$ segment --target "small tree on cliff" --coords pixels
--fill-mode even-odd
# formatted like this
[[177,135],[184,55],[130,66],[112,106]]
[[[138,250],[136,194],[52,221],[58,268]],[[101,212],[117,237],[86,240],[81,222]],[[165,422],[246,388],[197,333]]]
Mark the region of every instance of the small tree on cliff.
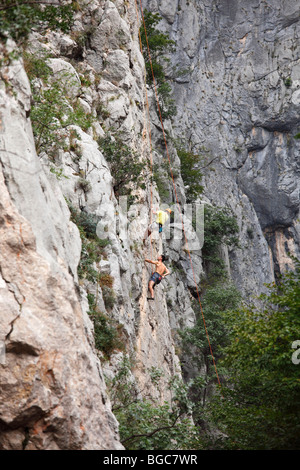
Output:
[[176,110],[175,103],[171,96],[172,89],[165,72],[165,64],[169,61],[164,54],[173,50],[175,42],[169,38],[169,35],[158,30],[157,26],[161,19],[160,14],[154,14],[146,10],[144,12],[144,21],[141,26],[140,31],[141,39],[143,47],[143,53],[146,66],[147,82],[150,86],[154,84],[153,74],[157,85],[157,90],[160,100],[160,105],[161,113],[163,118],[170,118],[176,114]]
[[65,32],[69,31],[73,20],[73,16],[77,2],[73,2],[64,5],[57,1],[29,1],[2,0],[0,7],[0,21],[1,27],[0,34],[0,38],[5,39],[8,37],[12,37],[18,45],[26,41],[31,31],[36,30],[41,33],[46,31],[47,29],[58,30]]

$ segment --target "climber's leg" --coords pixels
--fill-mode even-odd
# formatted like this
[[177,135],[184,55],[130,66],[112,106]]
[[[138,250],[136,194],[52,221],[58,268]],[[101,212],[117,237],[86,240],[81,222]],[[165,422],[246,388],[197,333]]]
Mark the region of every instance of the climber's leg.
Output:
[[154,288],[153,290],[155,282],[152,280],[150,280],[148,286],[151,296],[151,298],[148,298],[149,300],[152,299],[150,300],[154,299]]
[[158,229],[159,231],[158,224],[155,222],[154,222],[150,225],[149,225],[143,237],[143,242],[145,243],[148,237],[152,234],[153,238],[155,238],[156,239],[158,235],[157,236]]

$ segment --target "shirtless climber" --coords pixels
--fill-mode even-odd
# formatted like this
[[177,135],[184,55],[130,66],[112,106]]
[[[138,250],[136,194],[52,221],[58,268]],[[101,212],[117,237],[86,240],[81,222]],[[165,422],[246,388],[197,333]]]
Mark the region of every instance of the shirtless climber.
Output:
[[164,255],[160,255],[157,261],[153,261],[148,259],[145,259],[146,262],[156,265],[156,270],[152,275],[150,278],[148,287],[151,295],[151,297],[148,297],[148,300],[154,300],[154,287],[160,283],[163,278],[164,278],[171,273],[170,272],[162,262],[166,260]]

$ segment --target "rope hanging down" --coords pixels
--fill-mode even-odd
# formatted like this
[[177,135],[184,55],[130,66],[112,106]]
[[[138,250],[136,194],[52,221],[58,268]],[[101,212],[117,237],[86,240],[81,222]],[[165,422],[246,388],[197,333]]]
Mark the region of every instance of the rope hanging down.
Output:
[[[206,335],[211,355],[219,386],[221,385],[212,349],[206,324],[201,302],[193,265],[191,255],[189,250],[187,237],[185,232],[183,219],[180,205],[177,193],[176,188],[168,147],[163,123],[161,110],[160,108],[155,77],[152,64],[151,55],[147,34],[146,24],[145,21],[142,4],[142,1],[140,0],[140,8],[147,46],[149,61],[152,74],[156,100],[161,124],[164,141],[166,149],[166,153],[168,158],[170,170],[176,201],[178,208],[180,216],[187,249],[189,256],[190,263],[193,275],[193,278],[195,285],[201,313]],[[139,36],[141,52],[143,55],[143,51],[141,37],[139,31]],[[139,19],[138,11],[137,0],[135,0],[136,9],[137,17],[138,23]],[[149,114],[149,106],[147,92],[146,90],[146,97],[148,112]],[[152,170],[152,159],[151,161],[151,172]],[[152,192],[151,194],[151,205],[152,203]],[[151,137],[150,140],[151,143]]]
[[[149,103],[146,82],[146,73],[145,75],[145,89],[146,101],[146,105],[148,116],[148,133],[149,137],[150,159],[150,176],[151,174],[150,181],[150,227],[152,224],[152,219],[153,199],[153,187],[152,189],[153,184],[153,180],[152,176],[153,170],[153,165],[152,144],[151,135],[150,118]],[[143,56],[143,49],[141,36],[140,32],[140,28],[138,31],[140,47],[140,50]],[[152,260],[152,232],[151,230],[150,237],[150,257]],[[139,21],[138,8],[137,1],[135,0],[135,4],[137,20]],[[144,114],[144,126],[145,130],[147,129],[145,113]],[[153,273],[153,268],[152,270],[152,275]]]

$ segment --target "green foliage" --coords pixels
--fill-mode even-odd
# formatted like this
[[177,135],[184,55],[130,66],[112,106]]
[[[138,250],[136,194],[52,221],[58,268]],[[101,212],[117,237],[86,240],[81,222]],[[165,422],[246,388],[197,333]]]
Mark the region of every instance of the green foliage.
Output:
[[95,240],[89,240],[82,237],[82,245],[80,261],[78,267],[78,275],[80,279],[86,279],[93,283],[97,283],[99,274],[97,270],[94,267],[94,263],[100,260],[102,255],[102,249]]
[[[213,347],[214,352],[217,357],[218,353],[218,350],[226,340],[224,335],[225,331],[225,327],[222,314],[236,308],[239,304],[241,300],[240,294],[234,285],[230,284],[224,286],[221,282],[207,288],[201,301],[203,311],[205,312],[205,318],[206,326],[210,334],[210,341]],[[203,364],[203,357],[200,355],[210,356],[210,351],[203,324],[203,320],[199,306],[199,302],[195,300],[193,307],[197,315],[197,322],[195,327],[185,330],[183,337],[198,348],[194,359],[199,367]]]
[[190,395],[195,404],[193,416],[195,423],[201,422],[203,418],[203,408],[206,403],[206,399],[209,388],[216,380],[216,376],[209,345],[204,326],[202,312],[204,312],[205,318],[205,325],[209,335],[210,344],[214,355],[214,358],[217,362],[221,354],[221,348],[227,344],[227,328],[224,319],[231,310],[237,308],[241,301],[240,294],[234,285],[230,284],[224,286],[222,283],[217,283],[207,288],[201,300],[202,313],[198,300],[193,302],[193,309],[196,314],[196,322],[195,326],[191,328],[187,328],[179,333],[182,341],[182,348],[190,363],[194,364],[197,370],[202,371],[201,378],[199,375],[190,386]]
[[[111,310],[115,303],[115,295],[113,289],[113,277],[109,274],[100,272],[94,268],[94,263],[105,257],[105,247],[109,245],[110,241],[106,239],[99,239],[96,232],[98,218],[91,214],[76,209],[69,203],[68,203],[71,214],[71,219],[77,226],[80,233],[82,244],[82,248],[80,262],[78,268],[78,275],[80,279],[85,279],[101,288],[104,302],[107,310]],[[89,308],[89,313],[94,324],[94,329],[95,345],[97,349],[101,350],[107,359],[115,349],[123,350],[123,345],[121,339],[121,326],[116,324],[98,309],[96,299],[93,294],[88,294]]]
[[23,55],[24,67],[27,73],[29,80],[32,82],[34,79],[39,78],[47,83],[49,77],[52,73],[51,69],[47,63],[48,56],[46,54],[41,57],[31,53],[24,51]]
[[[168,61],[164,54],[172,50],[175,44],[174,40],[170,40],[168,34],[160,32],[156,27],[161,19],[160,14],[154,14],[145,9],[144,14],[144,18],[147,35],[147,39],[145,31],[144,24],[141,25],[140,32],[146,68],[147,78],[148,85],[153,85],[153,73],[157,86],[157,90],[160,100],[160,105],[161,113],[163,118],[171,118],[175,116],[176,112],[176,108],[175,103],[171,96],[172,89],[166,77],[165,70],[165,65]],[[150,60],[148,51],[149,53],[150,51],[151,61]]]
[[[202,282],[202,289],[201,309],[198,298],[194,300],[193,307],[196,314],[196,323],[194,327],[186,329],[180,333],[183,354],[186,360],[194,364],[196,370],[202,371],[201,376],[196,377],[190,385],[190,396],[195,404],[193,415],[194,422],[201,428],[203,421],[203,414],[207,404],[207,397],[211,394],[211,390],[216,382],[216,374],[211,351],[212,350],[216,364],[221,356],[222,347],[227,344],[227,326],[225,320],[227,313],[238,307],[241,301],[241,296],[235,286],[228,282],[224,264],[219,251],[221,244],[232,246],[238,246],[238,226],[235,218],[229,209],[205,206],[204,217],[204,243],[202,254],[207,274],[206,282]],[[222,369],[218,364],[218,374],[222,374]],[[204,327],[203,313],[205,317],[205,325]],[[207,331],[209,336],[209,343],[207,336]]]
[[228,208],[224,208],[214,207],[206,205],[204,212],[204,243],[202,251],[202,256],[208,273],[211,278],[218,278],[226,276],[224,263],[220,256],[219,251],[221,244],[228,246],[239,246],[239,241],[238,236],[239,228],[235,217],[232,211]]
[[61,168],[59,169],[52,167],[51,166],[50,171],[51,173],[55,174],[57,179],[60,180],[63,178],[68,179],[70,178],[65,175],[64,176],[63,169]]
[[88,293],[89,309],[88,315],[89,314],[93,322],[94,326],[94,331],[95,347],[104,353],[104,356],[107,360],[115,350],[123,350],[124,346],[121,337],[121,326],[114,323],[108,316],[104,314],[97,308],[95,296]]
[[113,288],[113,277],[107,273],[103,273],[95,268],[95,262],[98,262],[106,256],[105,249],[111,242],[107,239],[100,239],[96,233],[98,218],[83,211],[79,212],[69,204],[71,215],[71,220],[76,224],[79,229],[82,243],[81,255],[78,270],[78,275],[80,279],[85,279],[100,287],[101,287],[103,299],[107,310],[111,310],[114,306],[116,301],[116,297]]
[[[114,306],[116,302],[116,296],[114,291],[112,288],[105,285],[102,285],[102,291],[103,299],[105,304],[105,308],[108,310],[111,310]],[[100,279],[100,286],[101,284],[101,277]]]
[[13,38],[18,44],[24,43],[28,38],[29,34],[34,30],[42,33],[49,29],[54,30],[60,30],[65,33],[69,31],[73,21],[75,2],[67,5],[60,5],[58,4],[52,5],[48,2],[44,2],[4,0],[0,7],[0,23],[1,25],[0,38],[5,39],[9,37]]
[[295,270],[283,276],[279,285],[270,285],[268,294],[260,297],[264,305],[258,309],[254,306],[240,308],[238,311],[226,312],[227,335],[229,343],[222,351],[222,366],[227,369],[227,385],[222,387],[223,398],[216,397],[210,406],[210,417],[224,436],[214,446],[230,449],[262,449],[271,450],[280,449],[291,450],[300,448],[300,429],[299,425],[300,409],[300,394],[299,365],[292,363],[292,342],[299,339],[300,323],[300,261],[295,259]]
[[206,205],[204,213],[205,221],[205,251],[214,251],[222,243],[228,246],[237,245],[239,240],[238,239],[237,234],[239,230],[236,219],[231,209],[225,207],[223,208]]
[[[174,41],[169,39],[169,35],[165,33],[160,32],[156,27],[162,19],[158,13],[152,13],[146,9],[144,11],[144,19],[146,27],[147,37],[148,43],[152,58],[156,59],[162,54],[169,50],[172,50],[175,43]],[[142,25],[140,30],[143,47],[147,47],[146,35],[145,32],[144,25]]]
[[89,214],[83,211],[79,211],[70,204],[68,203],[71,214],[71,219],[77,226],[80,233],[82,244],[81,259],[78,268],[78,274],[81,279],[85,278],[93,283],[100,282],[101,275],[98,271],[94,269],[94,263],[98,261],[105,256],[105,247],[111,243],[108,239],[102,239],[98,238],[96,231],[98,220],[98,218],[91,214]]
[[[71,214],[71,218],[74,223],[78,226],[81,233],[85,238],[92,240],[99,240],[99,244],[102,244],[100,239],[98,239],[96,232],[98,222],[98,218],[92,214],[90,214],[84,211],[79,211],[70,204],[68,203]],[[110,242],[108,240],[104,240],[104,246]]]
[[[199,448],[200,444],[199,437],[196,429],[190,420],[191,412],[191,403],[188,397],[187,387],[178,377],[174,377],[168,386],[168,390],[172,393],[173,398],[171,403],[160,404],[146,398],[140,398],[134,382],[131,378],[131,366],[129,360],[125,357],[118,373],[108,385],[113,411],[118,420],[121,441],[127,450],[161,450],[186,449]],[[153,378],[153,384],[156,386],[162,375],[151,370],[151,375]]]
[[291,77],[288,77],[284,79],[284,83],[287,88],[291,87],[292,83],[292,81]]
[[64,112],[67,108],[67,104],[65,100],[65,94],[61,86],[60,80],[52,84],[49,88],[39,90],[38,93],[34,92],[33,95],[33,104],[31,112],[31,118],[36,145],[37,153],[39,153],[43,150],[45,151],[56,150],[61,140],[61,137],[59,132],[62,126],[60,120],[65,118],[65,113]]
[[117,413],[117,417],[120,424],[121,441],[127,450],[174,450],[179,449],[181,450],[193,448],[194,444],[190,444],[190,441],[197,442],[197,433],[189,418],[183,418],[179,420],[179,416],[173,410],[168,403],[161,405],[153,405],[150,401],[141,399],[129,405],[127,409]]
[[177,143],[176,147],[178,156],[180,158],[181,166],[181,174],[185,187],[186,198],[188,203],[191,203],[196,201],[203,191],[203,187],[201,181],[203,175],[199,167],[202,160],[202,156],[186,150],[182,144]]
[[108,135],[107,137],[99,139],[98,143],[110,167],[111,173],[114,179],[114,183],[113,187],[116,197],[123,196],[129,196],[129,204],[134,200],[133,191],[139,187],[145,189],[143,170],[145,169],[146,162],[140,158],[129,146],[124,143],[121,138],[116,136],[112,138]]
[[[92,115],[87,115],[84,110],[79,101],[70,96],[70,88],[74,79],[70,74],[66,73],[57,79],[53,79],[50,68],[45,57],[40,58],[27,53],[25,55],[25,67],[32,85],[33,97],[33,101],[31,113],[31,120],[36,144],[36,148],[38,153],[42,151],[47,152],[50,156],[54,156],[58,148],[62,148],[64,138],[68,135],[67,127],[71,125],[77,125],[86,131],[92,124],[93,120]],[[43,86],[36,86],[35,81],[36,77],[42,80]]]
[[158,166],[160,165],[155,164],[153,168],[153,179],[156,184],[159,195],[162,203],[166,203],[170,202],[170,197],[172,197],[172,193],[170,192],[170,188],[169,184],[170,182],[170,178],[169,171],[163,166],[165,165]]

